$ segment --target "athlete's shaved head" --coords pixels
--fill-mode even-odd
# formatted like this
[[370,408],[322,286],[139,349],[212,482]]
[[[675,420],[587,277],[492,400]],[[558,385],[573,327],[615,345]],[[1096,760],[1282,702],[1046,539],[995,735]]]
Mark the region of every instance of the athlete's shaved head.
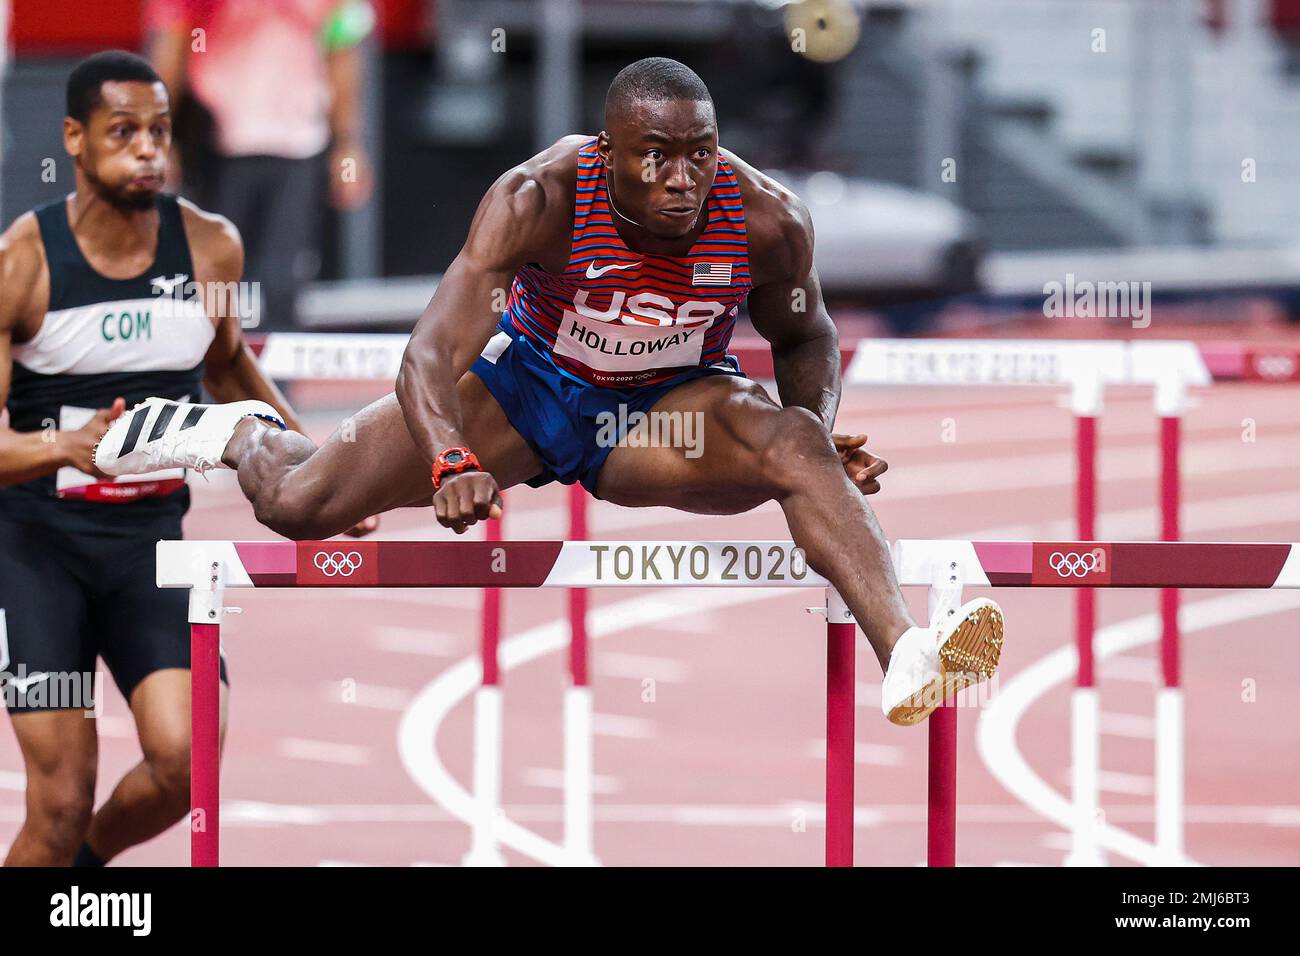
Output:
[[663,57],[649,57],[634,62],[619,72],[609,86],[605,102],[606,126],[613,125],[615,118],[625,116],[629,109],[640,103],[661,103],[676,100],[684,100],[708,103],[712,109],[712,98],[705,84],[695,72],[681,62]]
[[699,218],[717,170],[718,135],[714,104],[705,84],[693,70],[679,62],[659,56],[636,61],[618,73],[608,89],[605,108],[605,128],[598,137],[598,151],[608,170],[610,202],[618,216],[661,240],[676,240],[698,233],[707,220]]

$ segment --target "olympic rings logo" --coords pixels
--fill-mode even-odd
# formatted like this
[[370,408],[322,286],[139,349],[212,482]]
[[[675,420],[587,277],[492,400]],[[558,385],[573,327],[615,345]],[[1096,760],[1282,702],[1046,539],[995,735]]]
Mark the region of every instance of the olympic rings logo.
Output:
[[361,567],[362,561],[362,555],[354,550],[349,552],[317,552],[314,558],[314,566],[327,577],[349,577]]
[[1256,373],[1262,378],[1269,379],[1289,379],[1295,374],[1297,367],[1296,359],[1292,356],[1283,354],[1257,355],[1254,361]]
[[1073,577],[1082,578],[1100,568],[1099,556],[1097,552],[1087,552],[1081,553],[1071,552],[1065,553],[1057,551],[1050,555],[1048,563],[1052,570],[1062,577]]

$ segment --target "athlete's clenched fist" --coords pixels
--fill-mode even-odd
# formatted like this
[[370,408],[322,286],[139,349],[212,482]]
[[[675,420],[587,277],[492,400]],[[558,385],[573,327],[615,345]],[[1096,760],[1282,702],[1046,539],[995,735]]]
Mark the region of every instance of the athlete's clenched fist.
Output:
[[435,512],[440,524],[462,534],[474,523],[491,518],[498,518],[502,515],[501,496],[497,483],[490,473],[479,471],[470,471],[444,477],[433,497]]

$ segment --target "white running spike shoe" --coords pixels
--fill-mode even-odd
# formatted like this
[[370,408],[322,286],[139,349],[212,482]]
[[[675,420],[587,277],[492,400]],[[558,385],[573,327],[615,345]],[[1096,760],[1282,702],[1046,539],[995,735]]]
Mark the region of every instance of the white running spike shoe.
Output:
[[221,457],[238,423],[246,417],[253,416],[281,429],[286,427],[274,408],[260,400],[210,405],[183,403],[154,397],[146,400],[116,420],[97,445],[94,455],[95,467],[112,476],[142,474],[168,468],[188,467],[200,473],[223,465]]
[[988,680],[997,670],[1003,641],[1003,619],[1000,607],[988,598],[977,598],[956,609],[941,606],[928,628],[913,627],[903,634],[893,648],[882,685],[882,709],[886,717],[895,724],[910,725],[923,721],[942,703],[962,688]]

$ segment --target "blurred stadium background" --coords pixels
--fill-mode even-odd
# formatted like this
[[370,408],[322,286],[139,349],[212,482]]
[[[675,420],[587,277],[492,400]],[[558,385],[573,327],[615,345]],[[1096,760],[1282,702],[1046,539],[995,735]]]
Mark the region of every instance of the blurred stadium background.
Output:
[[[784,181],[809,203],[817,232],[817,266],[843,339],[898,335],[1300,341],[1300,0],[630,0],[372,0],[378,26],[364,42],[364,137],[377,174],[373,201],[352,213],[332,213],[297,315],[302,331],[409,330],[458,247],[481,194],[501,172],[569,131],[598,132],[606,84],[625,63],[648,54],[678,57],[700,73],[715,96],[723,145]],[[455,698],[433,720],[428,685],[474,655],[477,605],[468,595],[355,595],[247,595],[249,614],[227,629],[237,692],[225,787],[233,804],[228,859],[249,863],[456,862],[467,846],[464,822],[391,747],[393,734],[432,734],[448,773],[468,786],[469,697]],[[612,863],[817,863],[821,847],[790,824],[792,808],[818,805],[819,656],[801,610],[767,596],[740,610],[695,609],[688,620],[655,614],[597,664],[597,853]],[[1070,415],[1024,391],[849,392],[840,425],[866,431],[894,468],[877,506],[890,537],[1071,535]],[[1278,613],[1211,630],[1225,640],[1188,653],[1188,854],[1204,863],[1295,863],[1300,857],[1294,769],[1300,684],[1276,665],[1294,658],[1294,631]],[[0,0],[6,46],[0,109],[0,221],[69,191],[72,175],[60,142],[64,79],[76,58],[107,47],[147,50],[146,0]],[[1185,536],[1198,539],[1299,541],[1300,385],[1215,387],[1188,421]],[[1068,841],[1050,807],[1008,777],[970,720],[963,726],[962,863],[1059,863]],[[924,740],[893,732],[865,705],[860,721],[860,862],[917,863],[924,843]],[[559,666],[524,659],[509,677],[505,801],[512,817],[552,838],[558,834]],[[1103,665],[1104,797],[1109,821],[1150,838],[1150,797],[1152,648],[1148,642]],[[1102,422],[1102,537],[1155,537],[1155,455],[1149,394],[1113,394]],[[997,746],[1019,748],[1046,784],[1065,793],[1069,779],[1068,681],[1053,686]],[[1008,647],[1004,681],[1071,643],[1068,595],[1002,593],[1022,644]],[[1044,285],[1074,280],[1152,283],[1152,324],[1137,329],[1129,316],[1046,318]],[[633,519],[596,508],[592,536],[785,536],[775,508],[745,519],[688,519],[659,512]],[[186,524],[190,537],[264,537],[231,484],[216,475]],[[291,393],[322,438],[345,413],[386,386],[296,383]],[[515,492],[507,526],[510,537],[556,537],[564,531],[562,494]],[[9,732],[0,733],[0,845],[21,819],[21,763]],[[123,704],[109,703],[100,786],[134,758]],[[527,595],[509,601],[509,629],[543,628],[561,612]],[[186,836],[179,830],[124,857],[124,862],[181,862]],[[1104,596],[1100,623],[1119,626],[1150,609],[1149,596]],[[381,536],[418,538],[441,533],[420,512],[386,520]],[[646,674],[677,688],[648,716],[638,689]],[[1252,675],[1274,681],[1256,709],[1240,707],[1240,683]],[[359,681],[362,709],[337,705],[339,680]],[[816,42],[796,53],[788,31],[802,22]],[[626,606],[598,595],[592,613],[630,614]],[[940,441],[939,422],[960,420],[961,441]],[[1263,436],[1251,446],[1237,435],[1249,416]],[[878,681],[872,660],[860,659],[860,680]],[[289,642],[276,614],[304,635]],[[57,180],[40,175],[53,156]]]
[[[994,329],[1013,312],[1038,311],[1044,283],[1064,277],[1148,280],[1161,303],[1199,302],[1187,319],[1227,321],[1296,316],[1300,207],[1300,0],[880,0],[816,3],[807,55],[794,52],[787,31],[792,4],[768,0],[377,0],[377,29],[365,43],[364,134],[377,170],[377,198],[358,212],[331,218],[314,287],[306,292],[301,315],[305,328],[410,327],[438,273],[455,254],[479,196],[499,173],[570,130],[597,132],[608,79],[629,60],[652,53],[680,58],[701,73],[717,100],[723,144],[785,181],[810,204],[818,234],[818,264],[823,284],[845,321],[869,315],[898,333],[979,323]],[[146,0],[14,0],[9,8],[11,57],[4,79],[3,221],[66,190],[68,183],[39,175],[43,158],[62,159],[60,123],[63,79],[77,56],[110,46],[147,50]]]

